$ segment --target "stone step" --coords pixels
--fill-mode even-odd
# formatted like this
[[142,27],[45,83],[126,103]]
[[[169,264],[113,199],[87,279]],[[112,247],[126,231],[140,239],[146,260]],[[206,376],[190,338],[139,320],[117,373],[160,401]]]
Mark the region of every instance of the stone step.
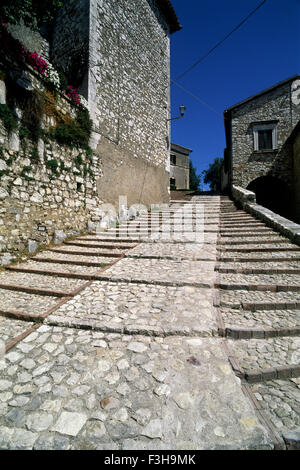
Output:
[[30,260],[26,263],[8,266],[5,268],[10,271],[16,271],[26,273],[40,274],[68,278],[73,278],[90,280],[93,276],[102,271],[99,267],[91,267],[74,264],[65,264],[50,262],[37,262]]
[[284,291],[286,292],[279,292],[265,291],[261,292],[257,291],[238,290],[224,291],[221,291],[220,307],[225,307],[248,310],[284,310],[282,309],[296,310],[300,308],[300,292]]
[[259,408],[264,414],[275,430],[283,436],[284,440],[288,446],[287,449],[295,449],[299,450],[299,431],[300,427],[299,410],[299,387],[300,383],[299,378],[292,378],[288,379],[270,380],[261,383],[250,384],[250,390],[255,397]]
[[89,239],[82,239],[82,241],[74,241],[66,242],[64,243],[68,246],[86,248],[91,249],[89,248],[110,249],[115,249],[124,250],[124,251],[132,248],[137,243],[133,244],[129,244],[130,242],[128,239],[128,243],[125,244],[125,242],[119,243],[115,241],[113,239],[111,243],[105,243],[101,241],[100,240],[99,242],[97,238],[91,238]]
[[49,290],[60,291],[66,292],[70,293],[77,290],[81,287],[85,285],[85,282],[81,280],[67,278],[57,277],[52,276],[49,280],[49,276],[45,276],[38,274],[34,274],[19,272],[7,271],[0,272],[0,284],[2,285],[6,284],[12,286],[30,288]]
[[217,263],[215,269],[220,273],[226,273],[254,274],[282,274],[280,275],[289,274],[300,274],[299,262],[294,263],[290,262],[289,261],[288,266],[283,266],[282,263],[276,263],[264,262],[262,267],[256,263],[232,263],[230,266],[230,263],[221,264]]
[[289,244],[292,242],[287,238],[279,237],[276,233],[268,235],[262,235],[254,240],[254,237],[243,237],[242,240],[236,240],[232,237],[223,237],[218,241],[217,246],[238,246],[242,247],[244,245],[257,245],[259,246],[263,244]]
[[14,318],[25,319],[38,319],[49,310],[57,305],[59,301],[56,296],[34,294],[30,293],[4,289],[0,288],[0,315]]
[[180,335],[207,337],[217,336],[218,330],[215,311],[213,305],[213,290],[207,289],[198,289],[187,286],[170,287],[163,285],[152,285],[140,283],[111,282],[103,281],[101,282],[94,282],[71,301],[63,305],[46,319],[47,324],[62,326],[72,325],[77,327],[89,328],[95,331],[102,331],[121,332],[129,334],[142,334],[146,336],[158,336],[162,337]]
[[262,252],[257,252],[253,251],[248,253],[246,252],[242,254],[242,257],[240,252],[231,252],[230,255],[231,256],[221,255],[218,257],[218,261],[223,262],[236,262],[240,263],[247,262],[264,262],[268,261],[285,262],[300,260],[300,256],[299,251],[277,252],[266,253]]
[[282,337],[278,338],[253,339],[245,340],[232,340],[228,339],[228,345],[234,357],[245,375],[246,379],[250,382],[261,382],[262,380],[285,379],[299,377],[300,373],[300,337]]
[[211,261],[177,260],[148,259],[140,258],[136,259],[124,258],[101,275],[101,279],[105,280],[109,280],[117,282],[137,282],[168,285],[172,286],[183,285],[189,285],[199,287],[212,287],[215,279],[215,274],[214,270],[215,262]]
[[221,307],[220,310],[226,331],[225,336],[235,339],[249,339],[253,337],[256,338],[290,336],[299,335],[300,323],[300,309],[290,310],[283,309],[269,310],[258,310],[254,311],[248,310],[244,310]]
[[110,250],[90,248],[88,249],[83,247],[83,248],[78,247],[74,246],[67,246],[69,247],[52,248],[47,250],[54,253],[68,254],[73,255],[74,255],[102,257],[107,257],[116,258],[121,257],[123,252],[120,250]]
[[236,274],[220,274],[218,282],[218,286],[220,289],[235,290],[235,289],[242,290],[268,290],[276,292],[289,290],[292,291],[298,291],[300,288],[300,274],[273,274],[275,275],[267,274]]
[[230,252],[248,253],[255,252],[279,252],[300,251],[300,247],[296,245],[292,244],[287,240],[286,243],[278,243],[277,245],[273,244],[264,244],[264,246],[260,246],[260,244],[254,244],[245,246],[241,245],[228,246],[224,245],[218,247],[218,250],[225,253]]
[[17,343],[15,342],[24,338],[29,334],[34,331],[37,326],[35,322],[37,318],[34,318],[34,321],[29,321],[27,317],[26,321],[20,320],[15,317],[12,318],[10,317],[1,316],[0,321],[0,336],[1,340],[5,343],[6,352]]
[[99,266],[101,267],[111,263],[119,259],[115,257],[100,256],[90,255],[90,256],[79,254],[81,255],[61,253],[45,250],[44,252],[40,253],[36,256],[30,258],[35,261],[48,262],[60,263],[64,264],[75,264],[85,266]]
[[238,235],[250,233],[257,233],[255,234],[262,233],[274,233],[274,231],[273,230],[265,226],[261,228],[253,228],[253,230],[250,229],[252,228],[244,227],[239,229],[235,228],[230,229],[228,228],[220,228],[220,233],[223,235],[221,236],[226,236],[226,234],[230,235],[230,234],[239,236]]

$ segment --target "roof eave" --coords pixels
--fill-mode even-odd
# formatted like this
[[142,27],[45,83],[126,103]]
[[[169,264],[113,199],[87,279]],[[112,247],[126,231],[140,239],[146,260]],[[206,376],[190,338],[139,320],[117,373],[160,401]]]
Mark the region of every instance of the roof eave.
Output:
[[170,0],[156,0],[158,6],[161,12],[165,18],[169,26],[170,35],[182,29],[182,25],[180,23],[174,8]]

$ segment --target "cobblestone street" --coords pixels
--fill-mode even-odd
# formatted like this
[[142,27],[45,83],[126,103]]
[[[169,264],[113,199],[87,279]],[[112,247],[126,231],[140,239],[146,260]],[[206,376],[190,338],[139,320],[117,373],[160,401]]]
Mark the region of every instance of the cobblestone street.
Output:
[[[299,432],[300,372],[299,348],[300,286],[299,247],[233,205],[229,199],[217,196],[199,196],[186,203],[177,201],[154,216],[157,226],[154,241],[149,234],[149,215],[141,214],[134,223],[139,226],[139,233],[128,232],[129,222],[104,232],[90,233],[33,256],[30,260],[8,266],[0,275],[0,337],[4,349],[0,361],[0,449],[105,449],[109,450],[154,449],[165,450],[226,449],[285,449],[291,433]],[[191,223],[196,221],[199,206],[204,209],[201,226],[203,241],[193,241],[187,232],[180,233],[182,209]],[[171,237],[163,237],[161,219],[165,228],[169,225]],[[198,231],[194,222],[191,233]]]

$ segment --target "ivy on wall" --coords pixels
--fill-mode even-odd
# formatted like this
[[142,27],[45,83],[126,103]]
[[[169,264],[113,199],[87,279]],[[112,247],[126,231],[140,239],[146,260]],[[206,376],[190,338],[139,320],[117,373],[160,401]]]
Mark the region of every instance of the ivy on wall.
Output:
[[5,23],[18,24],[22,19],[25,25],[33,29],[37,30],[45,24],[52,24],[59,9],[63,5],[63,1],[59,0],[7,0],[1,0],[0,11],[0,19],[1,23]]

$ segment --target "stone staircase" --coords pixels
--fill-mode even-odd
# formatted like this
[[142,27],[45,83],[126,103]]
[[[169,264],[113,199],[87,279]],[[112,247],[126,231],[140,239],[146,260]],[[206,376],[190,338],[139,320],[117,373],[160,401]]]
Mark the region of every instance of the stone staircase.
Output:
[[233,370],[247,384],[258,412],[263,414],[275,434],[282,436],[291,448],[299,448],[300,413],[300,248],[247,213],[236,208],[233,202],[225,197],[221,197],[220,232],[218,243],[217,281],[215,286],[219,288],[219,309],[222,325],[220,331],[227,339],[226,345]]
[[296,445],[288,432],[294,431],[298,424],[296,412],[299,368],[297,345],[299,329],[299,249],[246,213],[236,209],[232,201],[218,196],[200,196],[188,201],[175,201],[162,210],[142,213],[135,220],[126,221],[106,231],[89,233],[49,248],[26,261],[11,265],[0,273],[0,334],[5,343],[5,360],[0,362],[0,449],[158,449],[267,449],[292,447]]

